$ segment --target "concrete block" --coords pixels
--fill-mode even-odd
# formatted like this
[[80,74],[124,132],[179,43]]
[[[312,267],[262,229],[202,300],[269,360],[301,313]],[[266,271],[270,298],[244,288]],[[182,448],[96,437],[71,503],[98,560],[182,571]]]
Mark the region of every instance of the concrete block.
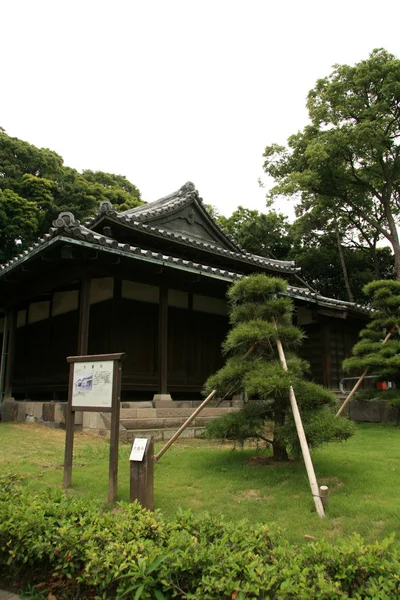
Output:
[[27,402],[26,403],[26,415],[33,416],[33,409],[34,403],[35,402],[29,401]]
[[179,408],[175,406],[171,408],[157,408],[156,413],[157,418],[165,418],[182,417],[187,418],[192,415],[195,409],[191,408]]
[[126,429],[135,429],[133,430],[142,429],[157,429],[162,427],[162,422],[158,419],[134,419],[132,420],[121,420],[121,424],[122,423]]
[[137,408],[136,413],[137,418],[156,418],[157,414],[155,413],[157,412],[155,408]]
[[34,402],[33,411],[33,415],[36,421],[37,420],[42,420],[43,410],[43,402]]
[[62,402],[56,402],[54,408],[54,421],[59,424],[65,424],[66,420],[66,414],[67,404],[66,402],[60,403]]
[[14,401],[5,401],[0,405],[1,415],[1,420],[4,422],[14,422],[17,420],[18,410],[18,404]]
[[153,398],[153,402],[172,402],[172,398],[170,394],[154,394]]
[[[194,438],[195,436],[195,431],[193,427],[188,427],[179,437],[178,439],[183,439]],[[171,430],[166,429],[165,431],[164,429],[164,440],[166,441],[170,439],[176,432],[176,430],[175,429]]]
[[83,423],[83,412],[81,411],[75,411],[75,425],[82,425]]
[[120,418],[123,419],[133,419],[137,418],[137,409],[129,408],[124,408],[120,410]]
[[216,418],[214,417],[200,416],[195,419],[193,423],[194,423],[194,426],[204,428],[206,424],[207,424]]
[[25,422],[26,420],[26,402],[17,402],[17,416],[16,418],[17,422]]
[[172,401],[153,401],[153,406],[156,408],[162,408],[160,409],[167,408],[177,408],[179,407],[178,403],[171,400]]
[[55,404],[54,402],[44,402],[43,404],[42,417],[43,421],[50,422],[54,422]]
[[102,417],[101,413],[97,412],[83,412],[82,422],[83,430],[97,430],[108,429]]

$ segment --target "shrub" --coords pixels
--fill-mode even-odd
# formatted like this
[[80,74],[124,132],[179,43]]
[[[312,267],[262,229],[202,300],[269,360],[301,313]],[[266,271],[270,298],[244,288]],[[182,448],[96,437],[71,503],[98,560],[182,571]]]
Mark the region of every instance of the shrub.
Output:
[[245,521],[234,523],[227,522],[220,516],[182,511],[172,520],[166,522],[158,512],[152,514],[135,503],[103,508],[99,503],[80,499],[53,488],[34,495],[11,477],[0,477],[0,578],[13,584],[17,581],[45,584],[42,598],[47,598],[50,590],[58,599],[83,598],[104,599],[109,598],[120,599],[125,598],[166,600],[176,598],[211,600],[228,599],[332,600],[351,597],[377,600],[400,597],[400,560],[392,539],[369,545],[357,536],[333,543],[322,541],[299,547],[290,545],[277,533],[271,534],[265,525],[251,526]]

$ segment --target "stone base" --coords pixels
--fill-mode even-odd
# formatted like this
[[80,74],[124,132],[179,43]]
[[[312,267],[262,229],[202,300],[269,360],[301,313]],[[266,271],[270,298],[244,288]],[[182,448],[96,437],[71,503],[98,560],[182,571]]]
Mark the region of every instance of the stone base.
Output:
[[170,408],[176,406],[170,394],[154,394],[153,399],[153,406],[156,408]]

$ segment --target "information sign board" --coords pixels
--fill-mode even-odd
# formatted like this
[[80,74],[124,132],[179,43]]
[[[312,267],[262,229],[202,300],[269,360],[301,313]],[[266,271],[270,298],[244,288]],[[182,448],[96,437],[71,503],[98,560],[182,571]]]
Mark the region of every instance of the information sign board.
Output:
[[136,461],[141,462],[143,459],[147,444],[148,440],[148,438],[135,438],[134,441],[131,451],[130,457],[130,461]]
[[101,409],[106,407],[111,408],[112,404],[113,382],[114,361],[111,360],[105,361],[94,360],[90,361],[73,363],[73,378],[72,401],[72,407],[88,407]]

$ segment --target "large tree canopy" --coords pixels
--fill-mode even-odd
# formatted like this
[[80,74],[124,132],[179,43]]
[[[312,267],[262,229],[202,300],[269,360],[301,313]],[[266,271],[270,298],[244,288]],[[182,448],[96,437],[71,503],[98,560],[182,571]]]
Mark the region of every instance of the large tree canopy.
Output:
[[307,105],[311,122],[304,130],[290,137],[287,148],[274,144],[266,148],[264,170],[278,182],[271,192],[272,197],[283,194],[299,200],[298,211],[299,216],[312,211],[336,221],[340,240],[352,229],[361,231],[366,246],[372,230],[387,239],[393,248],[397,278],[400,279],[400,243],[397,228],[400,205],[400,60],[384,50],[380,49],[372,52],[369,58],[353,66],[336,65],[330,76],[317,81],[315,88],[309,92]]
[[140,192],[137,187],[127,180],[124,176],[87,170],[80,173],[75,169],[64,166],[62,157],[48,149],[40,149],[24,141],[9,136],[0,127],[0,263],[4,262],[35,240],[47,230],[60,211],[69,210],[79,219],[84,219],[94,213],[101,201],[108,200],[120,210],[125,210],[141,204]]

